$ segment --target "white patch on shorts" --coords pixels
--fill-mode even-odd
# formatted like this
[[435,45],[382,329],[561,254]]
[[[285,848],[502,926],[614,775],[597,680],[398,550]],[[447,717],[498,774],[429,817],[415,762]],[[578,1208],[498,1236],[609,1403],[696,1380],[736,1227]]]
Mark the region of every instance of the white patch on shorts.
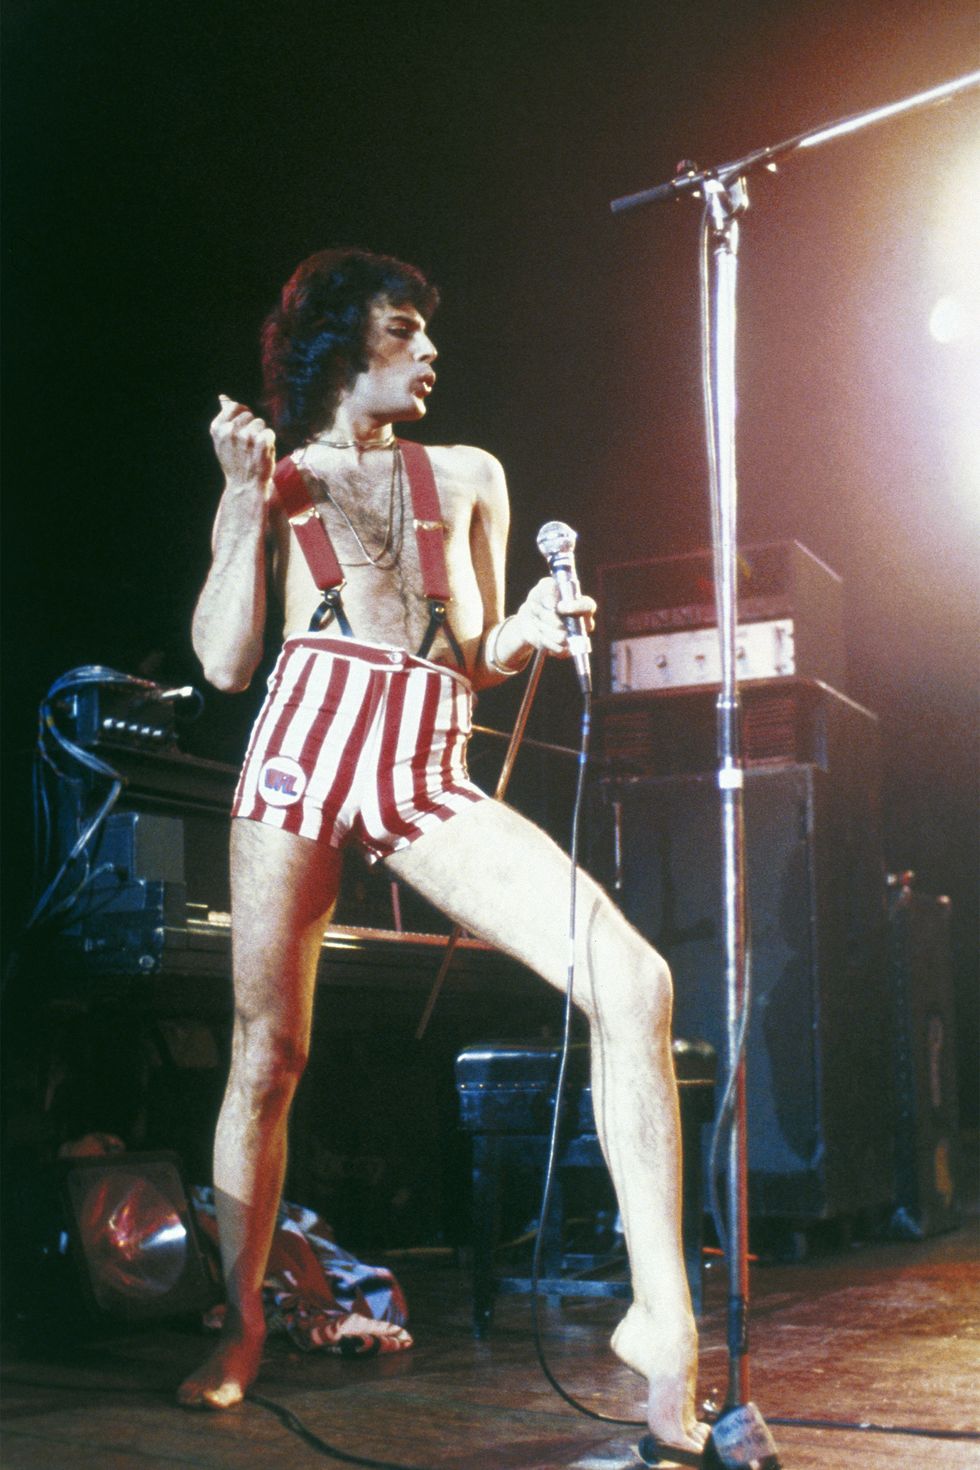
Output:
[[302,799],[307,783],[307,777],[297,761],[287,756],[276,756],[266,760],[262,766],[259,774],[257,794],[268,804],[277,807],[288,807]]

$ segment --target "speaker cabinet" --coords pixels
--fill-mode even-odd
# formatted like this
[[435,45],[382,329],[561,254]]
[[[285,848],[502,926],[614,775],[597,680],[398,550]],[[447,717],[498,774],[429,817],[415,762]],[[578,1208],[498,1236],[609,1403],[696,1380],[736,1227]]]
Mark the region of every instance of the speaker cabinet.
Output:
[[900,879],[893,885],[889,907],[889,965],[894,1014],[893,1027],[896,1098],[896,1195],[892,1226],[894,1234],[917,1239],[957,1226],[960,1216],[957,1185],[958,1165],[958,1114],[956,1092],[954,1008],[950,932],[951,907],[948,899],[920,894]]
[[[811,763],[749,769],[745,793],[747,887],[751,960],[751,993],[747,1048],[748,1152],[751,1213],[815,1221],[889,1206],[894,1187],[889,1012],[885,955],[886,888],[881,856],[874,733],[842,769],[831,771]],[[719,794],[714,774],[609,780],[602,784],[610,847],[613,811],[618,819],[620,865],[614,881],[625,913],[671,964],[675,988],[675,1035],[708,1041],[726,1056]]]

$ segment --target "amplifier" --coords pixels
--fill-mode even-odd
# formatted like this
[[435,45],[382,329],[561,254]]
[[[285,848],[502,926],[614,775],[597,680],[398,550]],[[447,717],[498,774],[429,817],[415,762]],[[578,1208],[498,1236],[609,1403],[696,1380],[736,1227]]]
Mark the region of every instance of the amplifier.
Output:
[[[614,640],[610,648],[610,690],[614,693],[719,683],[722,677],[720,641],[716,629],[712,627],[686,631]],[[736,641],[736,667],[739,680],[762,678],[794,674],[796,670],[794,622],[791,618],[738,626]]]
[[[182,890],[187,902],[217,910],[228,910],[228,828],[237,772],[231,765],[189,756],[172,749],[148,749],[135,746],[111,746],[100,734],[92,746],[122,783],[122,790],[114,808],[91,838],[88,854],[89,871],[100,890],[114,885],[163,884],[168,888],[168,906],[178,902],[177,891]],[[105,789],[106,782],[83,770],[80,777],[58,781],[52,800],[56,856],[63,860],[89,819]],[[113,909],[108,893],[100,892],[98,904],[86,900],[81,911],[95,915]],[[141,908],[136,886],[122,904],[125,910]],[[155,900],[147,908],[155,911]]]
[[[679,556],[607,565],[599,569],[599,594],[607,656],[601,661],[606,692],[614,693],[684,687],[721,681],[711,552],[700,551]],[[844,687],[845,659],[841,578],[796,541],[745,546],[738,556],[738,629],[735,649],[740,680],[798,675],[817,679],[839,688]]]

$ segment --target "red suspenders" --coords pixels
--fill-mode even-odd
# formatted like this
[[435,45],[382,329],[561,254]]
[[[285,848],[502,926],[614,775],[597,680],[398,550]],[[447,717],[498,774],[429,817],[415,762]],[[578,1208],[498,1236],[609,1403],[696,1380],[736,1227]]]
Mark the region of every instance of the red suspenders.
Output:
[[[418,656],[427,655],[441,626],[462,669],[466,668],[462,652],[447,620],[449,589],[443,537],[444,527],[431,461],[424,446],[413,441],[397,441],[408,476],[414,525],[423,581],[423,590],[430,607],[430,619]],[[278,462],[274,477],[276,495],[284,509],[323,600],[310,623],[310,631],[319,631],[333,615],[343,636],[354,636],[344,610],[341,595],[345,580],[326,527],[313,506],[305,480],[290,456]]]

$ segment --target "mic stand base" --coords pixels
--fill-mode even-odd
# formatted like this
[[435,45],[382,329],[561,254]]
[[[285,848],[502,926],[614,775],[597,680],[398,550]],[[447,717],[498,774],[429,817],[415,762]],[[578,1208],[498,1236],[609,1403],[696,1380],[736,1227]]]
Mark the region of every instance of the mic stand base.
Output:
[[754,1403],[750,1402],[725,1409],[713,1426],[703,1453],[703,1470],[780,1470],[776,1447],[765,1421]]
[[781,1470],[776,1447],[769,1430],[758,1408],[752,1402],[725,1409],[714,1424],[701,1455],[659,1442],[650,1434],[639,1441],[638,1452],[641,1462],[650,1467],[664,1463],[689,1465],[704,1470]]

